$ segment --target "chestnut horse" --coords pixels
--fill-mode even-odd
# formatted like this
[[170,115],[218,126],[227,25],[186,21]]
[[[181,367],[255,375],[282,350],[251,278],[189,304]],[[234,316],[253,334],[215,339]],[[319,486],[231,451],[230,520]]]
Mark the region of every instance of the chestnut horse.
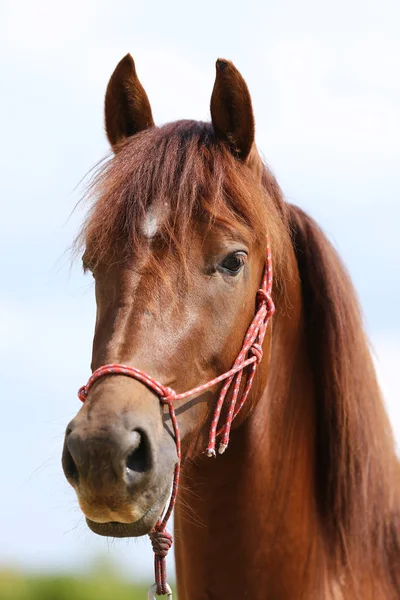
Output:
[[[148,99],[137,76],[133,60],[129,54],[115,67],[105,97],[105,126],[115,156],[100,170],[90,191],[94,202],[81,234],[84,270],[91,270],[95,279],[97,310],[91,369],[110,363],[121,363],[142,370],[179,393],[206,382],[231,369],[256,308],[256,294],[263,276],[268,239],[271,247],[274,279],[272,293],[276,311],[267,328],[260,361],[249,396],[233,425],[229,447],[224,455],[209,459],[204,452],[220,385],[187,399],[176,400],[175,407],[182,443],[182,473],[175,513],[175,547],[179,600],[254,600],[341,599],[384,600],[400,598],[400,472],[390,425],[383,404],[352,284],[336,252],[314,221],[300,209],[285,202],[277,182],[262,161],[255,146],[252,103],[245,81],[230,61],[218,60],[211,102],[211,123],[180,121],[156,128]],[[95,381],[80,411],[67,428],[63,457],[64,472],[75,490],[90,529],[101,535],[117,537],[146,535],[153,529],[167,502],[178,456],[168,409],[153,390],[136,379],[115,374]]]

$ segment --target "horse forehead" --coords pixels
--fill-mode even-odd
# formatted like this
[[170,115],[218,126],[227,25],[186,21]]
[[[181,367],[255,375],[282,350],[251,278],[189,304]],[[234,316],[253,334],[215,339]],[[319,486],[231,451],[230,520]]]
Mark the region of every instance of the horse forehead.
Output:
[[144,236],[150,241],[156,234],[162,221],[165,219],[169,210],[168,202],[161,202],[159,203],[150,205],[147,210],[144,217],[141,228]]

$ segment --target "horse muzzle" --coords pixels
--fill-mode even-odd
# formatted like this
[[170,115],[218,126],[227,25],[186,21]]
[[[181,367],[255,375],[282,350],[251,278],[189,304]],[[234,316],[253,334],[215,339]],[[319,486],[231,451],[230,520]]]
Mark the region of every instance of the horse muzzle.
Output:
[[154,417],[151,413],[140,416],[137,412],[123,412],[120,416],[107,414],[102,409],[95,413],[92,409],[79,413],[67,427],[64,444],[62,463],[66,478],[76,491],[80,506],[91,530],[103,536],[121,537],[142,536],[153,529],[166,504],[172,483],[177,456],[174,442],[161,426],[157,427],[151,422]]

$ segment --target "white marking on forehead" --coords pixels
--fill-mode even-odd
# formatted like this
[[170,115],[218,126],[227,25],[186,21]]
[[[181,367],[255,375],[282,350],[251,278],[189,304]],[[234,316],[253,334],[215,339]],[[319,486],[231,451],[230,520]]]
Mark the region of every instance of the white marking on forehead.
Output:
[[159,203],[155,205],[150,206],[147,211],[142,224],[142,232],[145,237],[150,240],[155,236],[161,223],[163,222],[166,217],[169,210],[169,205],[167,201],[163,203]]
[[158,228],[158,223],[159,219],[154,209],[150,208],[147,213],[144,220],[142,227],[142,231],[146,238],[151,239],[154,237],[157,232]]

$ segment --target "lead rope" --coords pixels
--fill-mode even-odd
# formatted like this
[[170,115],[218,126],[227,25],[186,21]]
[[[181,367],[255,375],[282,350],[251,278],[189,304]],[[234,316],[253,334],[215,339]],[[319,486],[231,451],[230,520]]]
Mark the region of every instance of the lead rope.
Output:
[[[261,286],[256,295],[256,313],[246,333],[242,347],[231,369],[208,382],[178,395],[173,389],[163,385],[143,371],[126,365],[118,364],[108,364],[100,367],[93,372],[86,385],[81,387],[78,392],[79,399],[84,403],[93,384],[102,377],[115,374],[129,376],[141,382],[157,394],[161,403],[167,406],[173,427],[177,453],[177,459],[169,504],[165,512],[149,535],[155,556],[155,584],[150,591],[154,590],[157,595],[167,595],[172,598],[171,590],[166,580],[166,557],[173,541],[171,534],[165,529],[173,510],[178,492],[181,460],[181,444],[179,428],[174,408],[174,402],[199,394],[225,380],[226,380],[220,392],[210,427],[208,446],[206,452],[209,457],[215,457],[216,436],[222,435],[217,453],[222,454],[228,446],[232,423],[242,408],[250,392],[257,366],[261,362],[263,354],[262,346],[269,320],[276,311],[271,297],[273,276],[270,246],[268,238],[266,262]],[[230,400],[225,424],[218,430],[221,412],[227,395],[233,385],[232,395]],[[245,384],[240,400],[237,399],[244,374]]]

